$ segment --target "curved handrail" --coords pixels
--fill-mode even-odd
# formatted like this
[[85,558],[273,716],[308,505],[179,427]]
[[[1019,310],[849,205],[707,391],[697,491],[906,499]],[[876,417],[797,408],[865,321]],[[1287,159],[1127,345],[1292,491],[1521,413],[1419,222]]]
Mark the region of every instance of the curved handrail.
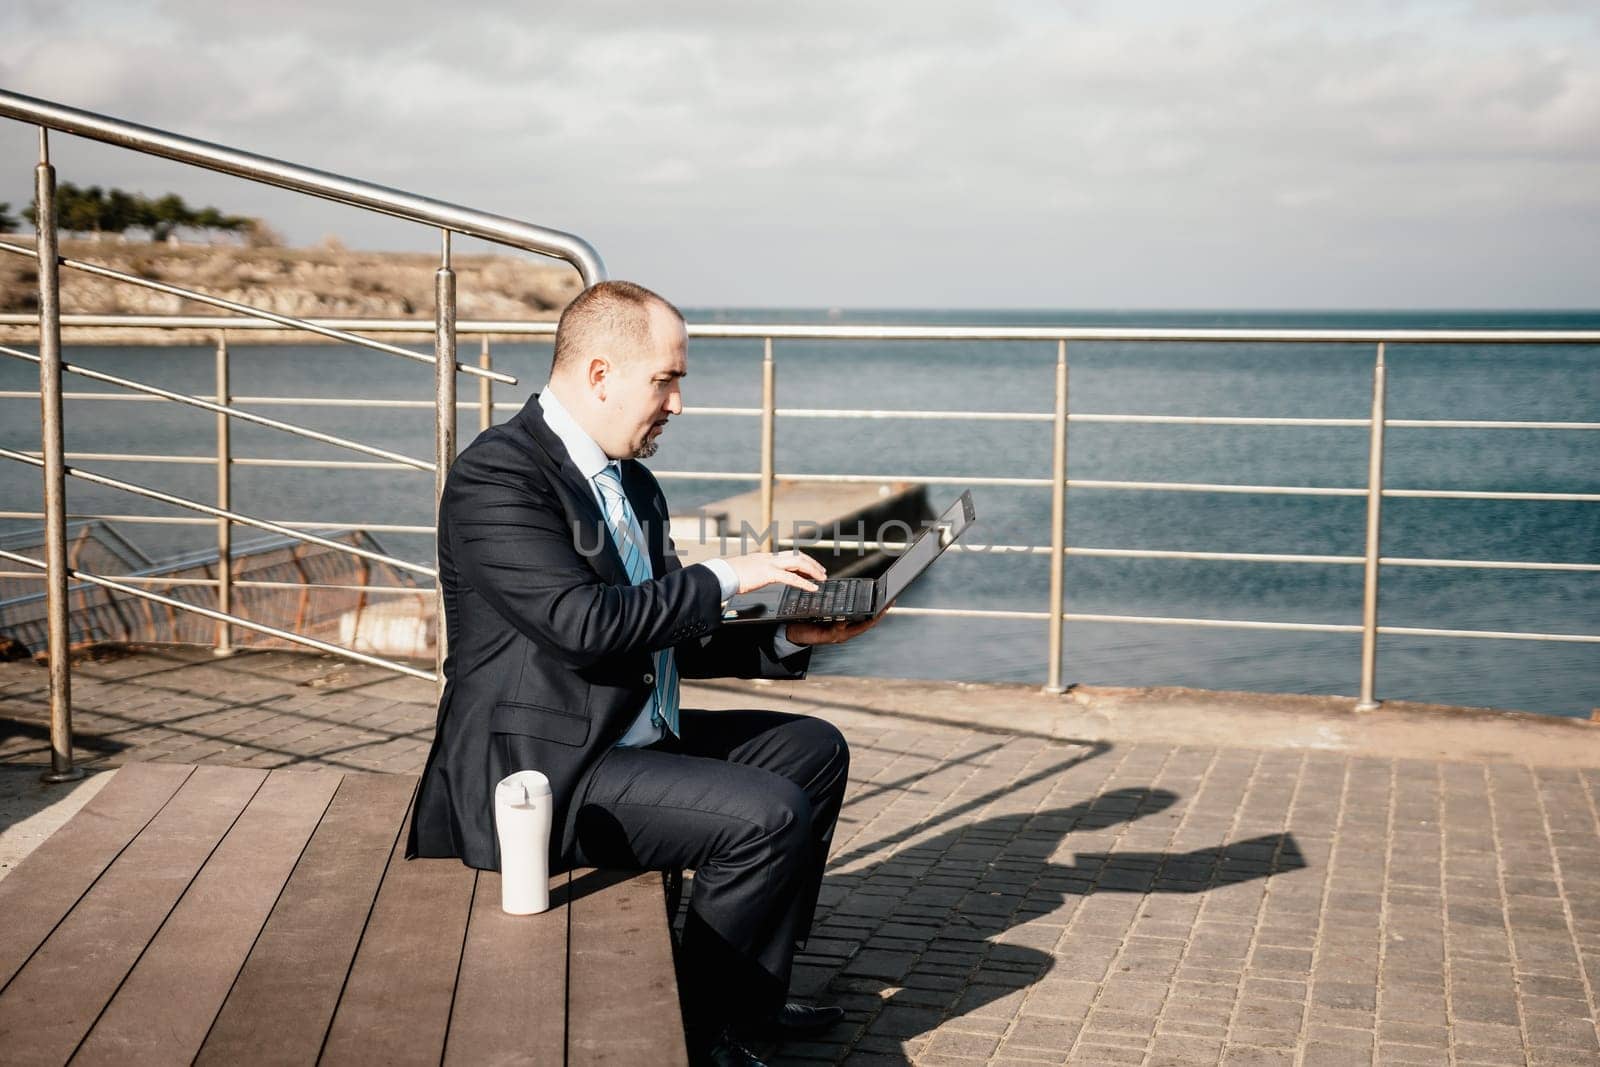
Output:
[[251,153],[0,89],[0,117],[10,118],[211,170],[442,228],[564,260],[577,270],[587,286],[606,279],[605,267],[596,249],[575,235]]

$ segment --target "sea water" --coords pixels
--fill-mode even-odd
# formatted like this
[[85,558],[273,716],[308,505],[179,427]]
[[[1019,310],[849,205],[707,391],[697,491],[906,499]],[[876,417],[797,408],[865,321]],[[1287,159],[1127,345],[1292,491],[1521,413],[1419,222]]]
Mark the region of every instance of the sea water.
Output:
[[[1363,419],[1370,415],[1374,345],[1076,342],[1069,349],[1071,411],[1079,413]],[[780,407],[1050,412],[1055,380],[1055,342],[855,342],[775,341]],[[1069,682],[1353,695],[1359,684],[1360,635],[1088,622],[1067,624],[1063,676]],[[1366,497],[1082,489],[1068,492],[1068,541],[1072,547],[1361,556],[1365,545]],[[1366,427],[1260,427],[1073,423],[1068,438],[1071,479],[1366,488],[1369,444]],[[1360,625],[1361,566],[1070,557],[1064,572],[1069,613]],[[1388,345],[1388,418],[1600,422],[1600,349],[1591,345]],[[1049,478],[1052,434],[1049,422],[779,419],[778,472]],[[1600,702],[1600,645],[1386,635],[1379,641],[1378,696],[1586,717]],[[1383,625],[1470,630],[1600,634],[1600,573],[1383,567],[1380,602]],[[1384,484],[1393,489],[1600,493],[1600,431],[1390,429],[1386,433]],[[974,312],[691,310],[691,322],[1287,328],[1600,328],[1600,312]],[[1385,498],[1382,547],[1384,557],[1600,563],[1600,502]],[[1043,621],[902,617],[857,643],[818,654],[818,673],[1043,683],[1048,636]],[[236,509],[275,519],[426,525],[431,518],[429,473],[237,466],[232,484]],[[348,346],[251,346],[238,334],[230,342],[234,394],[428,400],[432,368]],[[67,401],[67,446],[72,452],[214,454],[215,416],[170,404]],[[955,553],[928,573],[901,601],[908,606],[1046,610],[1049,562],[1042,555]],[[690,414],[673,421],[651,466],[664,471],[757,471],[759,420]],[[694,340],[683,396],[690,407],[759,407],[761,340]],[[431,460],[431,410],[258,407],[265,414]],[[211,348],[68,347],[68,360],[171,389],[206,394],[215,381]],[[1049,488],[976,486],[978,544],[1049,545]],[[202,501],[215,499],[214,471],[203,465],[93,461],[80,466]],[[545,381],[550,347],[539,343],[493,345],[495,365],[521,381],[496,388],[496,401],[514,406]],[[365,458],[235,421],[235,456]],[[123,525],[119,528],[153,557],[214,546],[209,528]],[[70,510],[165,515],[174,509],[73,480]],[[0,444],[37,450],[37,400],[0,399]],[[676,478],[663,482],[677,513],[749,488],[749,483]],[[12,462],[0,465],[0,508],[39,510],[38,470]],[[379,534],[395,555],[432,563],[430,536]],[[0,360],[0,390],[36,389],[34,365]],[[476,412],[461,416],[462,445],[477,432]],[[961,487],[932,486],[935,507]],[[68,377],[73,392],[112,388]],[[462,377],[461,399],[476,399],[476,381]]]

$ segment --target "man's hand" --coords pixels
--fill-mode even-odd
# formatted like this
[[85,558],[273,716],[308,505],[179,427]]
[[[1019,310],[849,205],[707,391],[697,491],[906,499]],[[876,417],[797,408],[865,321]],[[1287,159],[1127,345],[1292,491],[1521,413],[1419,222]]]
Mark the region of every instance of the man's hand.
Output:
[[787,585],[809,592],[817,588],[815,581],[826,579],[826,570],[821,564],[802,552],[789,551],[778,553],[758,553],[724,558],[732,567],[738,580],[738,593],[751,592],[775,583]]
[[787,624],[785,632],[788,640],[798,645],[818,645],[843,643],[870,630],[877,625],[887,610],[887,606],[884,611],[868,619],[857,622],[813,623],[800,622]]

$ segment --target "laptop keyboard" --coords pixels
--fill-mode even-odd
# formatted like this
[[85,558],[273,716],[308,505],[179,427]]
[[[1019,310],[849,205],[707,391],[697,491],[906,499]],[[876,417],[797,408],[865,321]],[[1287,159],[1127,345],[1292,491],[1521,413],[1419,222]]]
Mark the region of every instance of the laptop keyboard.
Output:
[[873,582],[863,579],[822,581],[816,591],[808,592],[790,589],[786,593],[778,614],[778,618],[841,618],[870,611],[874,586]]

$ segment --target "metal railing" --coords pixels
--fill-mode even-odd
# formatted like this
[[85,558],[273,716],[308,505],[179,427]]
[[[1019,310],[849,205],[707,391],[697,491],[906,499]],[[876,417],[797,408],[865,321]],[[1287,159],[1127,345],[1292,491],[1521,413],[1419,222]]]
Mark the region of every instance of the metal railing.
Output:
[[[1376,708],[1376,647],[1382,635],[1598,643],[1600,635],[1385,626],[1378,619],[1381,568],[1416,567],[1597,572],[1600,563],[1382,557],[1380,553],[1382,502],[1398,498],[1600,502],[1600,493],[1492,492],[1395,488],[1382,484],[1385,428],[1597,430],[1599,422],[1389,419],[1385,412],[1385,351],[1388,344],[1600,344],[1600,330],[1350,330],[831,326],[695,324],[691,337],[761,340],[762,401],[759,407],[690,407],[690,415],[759,419],[761,455],[758,471],[656,471],[664,479],[754,483],[759,489],[762,530],[771,529],[777,482],[991,486],[1050,491],[1050,544],[954,546],[957,551],[1001,551],[1049,558],[1049,601],[1040,609],[895,608],[903,615],[1038,621],[1047,627],[1046,689],[1063,691],[1063,626],[1070,622],[1226,628],[1361,635],[1358,709]],[[228,649],[230,627],[241,627],[406,674],[437,680],[439,675],[266,625],[230,612],[233,584],[228,565],[219,566],[216,587],[217,609],[200,608],[140,587],[152,583],[87,574],[68,565],[64,549],[65,479],[70,477],[198,513],[194,516],[88,515],[109,521],[216,526],[220,560],[230,560],[233,522],[351,553],[352,548],[311,532],[347,529],[433,534],[433,524],[365,523],[357,516],[260,518],[232,508],[229,471],[244,466],[433,472],[436,497],[454,450],[456,413],[476,410],[482,427],[522,403],[496,403],[492,385],[516,381],[492,369],[491,336],[551,339],[555,324],[518,321],[456,322],[449,243],[452,230],[570,259],[589,283],[599,278],[599,261],[575,238],[124,124],[0,93],[1,114],[441,227],[442,252],[433,323],[398,319],[306,319],[283,316],[58,255],[51,210],[54,181],[42,128],[38,188],[42,229],[36,249],[0,241],[0,252],[38,258],[40,315],[0,315],[0,325],[38,326],[38,355],[0,345],[0,355],[39,365],[40,391],[0,391],[0,398],[39,398],[44,436],[39,453],[0,448],[0,456],[45,471],[45,512],[0,511],[0,518],[45,520],[48,559],[41,561],[0,549],[1,559],[47,574],[47,592],[64,604],[68,578],[214,619],[220,650]],[[1148,342],[1329,343],[1370,345],[1374,354],[1371,409],[1368,418],[1223,417],[1074,412],[1069,409],[1069,345],[1104,341]],[[1053,403],[1048,411],[781,408],[777,405],[776,344],[788,340],[938,342],[1040,342],[1055,347]],[[1066,530],[1068,489],[1285,495],[1362,498],[1365,502],[1365,550],[1359,555],[1184,551],[1068,545]],[[1368,431],[1368,478],[1363,486],[1301,486],[1082,479],[1070,477],[1067,430],[1071,423],[1350,428]],[[1065,562],[1072,557],[1348,565],[1364,569],[1361,625],[1066,612]],[[1036,477],[778,472],[775,428],[779,418],[1047,423],[1052,427],[1050,470]],[[286,328],[435,366],[435,395],[429,400],[235,395],[231,392],[229,338]],[[110,326],[153,330],[202,329],[216,335],[215,394],[180,393],[63,362],[60,351],[61,328]],[[63,400],[177,403],[216,415],[216,456],[65,452],[60,434]],[[436,453],[432,462],[262,415],[258,407],[433,409]],[[60,266],[197,300],[229,315],[61,315],[57,298]],[[209,504],[67,465],[68,461],[213,464],[217,472],[217,502]],[[230,425],[236,419],[357,453],[363,460],[316,460],[233,455]],[[69,683],[64,609],[59,633],[51,610],[52,778],[71,774]],[[433,336],[433,357],[365,335],[370,333]],[[370,551],[367,558],[437,580],[433,568]],[[478,365],[456,364],[457,336],[480,338]],[[64,373],[127,392],[64,392]],[[821,548],[893,548],[860,537],[808,542]],[[454,370],[478,379],[476,402],[456,398]],[[415,587],[366,586],[369,594],[416,593]],[[102,123],[137,133],[111,137]],[[440,620],[439,656],[446,654]]]
[[[1358,709],[1376,709],[1376,649],[1380,635],[1597,643],[1600,635],[1380,625],[1378,608],[1381,567],[1440,568],[1600,573],[1600,563],[1396,557],[1380,555],[1382,502],[1394,498],[1600,502],[1600,494],[1413,489],[1382,484],[1385,428],[1595,431],[1600,422],[1480,420],[1392,419],[1385,414],[1386,348],[1389,343],[1600,344],[1600,331],[1456,330],[1255,330],[1099,328],[956,328],[691,324],[691,337],[760,339],[762,398],[760,407],[688,407],[686,414],[760,420],[761,461],[756,471],[657,470],[659,479],[755,483],[760,489],[762,530],[770,529],[777,481],[988,486],[1050,490],[1050,544],[955,545],[956,551],[991,551],[1049,557],[1049,600],[1042,610],[896,607],[895,614],[1040,621],[1048,628],[1047,690],[1062,691],[1064,623],[1122,623],[1360,635],[1362,642]],[[1312,418],[1257,416],[1198,416],[1072,412],[1068,404],[1069,343],[1081,341],[1337,343],[1371,344],[1374,353],[1371,411],[1368,418]],[[1053,406],[1047,411],[788,408],[777,405],[775,346],[777,340],[1053,342],[1056,350]],[[1073,546],[1066,539],[1066,494],[1069,489],[1218,493],[1360,498],[1366,502],[1365,547],[1361,555],[1194,551]],[[1069,477],[1066,429],[1073,423],[1366,429],[1369,435],[1368,478],[1365,486],[1313,486],[1086,479]],[[1065,563],[1071,557],[1358,566],[1363,569],[1362,622],[1350,624],[1067,612],[1064,605]],[[1050,474],[1042,477],[980,477],[906,474],[794,473],[778,471],[774,427],[779,419],[1047,422],[1052,430]],[[267,328],[213,316],[67,316],[66,326],[249,330]],[[404,462],[324,461],[229,457],[220,438],[217,457],[150,455],[73,457],[138,461],[405,469]],[[555,324],[505,321],[458,322],[459,334],[480,337],[480,368],[491,365],[490,335],[549,340]],[[426,402],[302,396],[233,397],[235,403],[345,407],[424,407]],[[520,408],[521,401],[495,403],[490,378],[482,377],[478,400],[457,405],[489,426],[496,413]],[[394,319],[340,320],[342,328],[402,335],[427,331],[427,323]],[[874,549],[894,546],[867,539],[806,540],[820,548]],[[351,518],[337,521],[282,520],[276,527],[303,530],[351,525]],[[366,528],[429,534],[431,525],[362,525]],[[0,326],[28,321],[21,316],[0,316]],[[218,360],[227,361],[226,336],[218,341]],[[83,393],[84,398],[113,399],[105,393]],[[33,395],[0,391],[1,397]],[[0,517],[30,517],[8,511]]]
[[[606,277],[599,256],[588,243],[570,234],[1,90],[0,115],[38,128],[39,160],[35,170],[36,241],[33,247],[0,241],[0,252],[34,259],[38,265],[37,356],[7,348],[4,355],[38,363],[42,445],[37,456],[6,449],[2,456],[43,469],[45,560],[3,551],[0,558],[44,571],[48,614],[52,765],[45,780],[62,782],[82,775],[72,762],[68,582],[73,579],[213,618],[221,624],[219,648],[229,648],[229,626],[275,631],[272,636],[423,677],[439,676],[244,619],[232,613],[229,567],[219,567],[217,610],[199,607],[123,582],[81,572],[69,564],[66,543],[66,480],[69,476],[214,517],[221,560],[231,558],[231,523],[240,523],[436,577],[433,570],[233,510],[227,459],[218,461],[218,503],[213,506],[68,466],[63,440],[64,372],[138,392],[139,396],[198,407],[216,414],[221,454],[228,453],[229,420],[238,419],[375,457],[383,462],[433,472],[435,506],[455,450],[457,372],[512,384],[514,379],[480,367],[458,365],[456,358],[456,283],[451,261],[451,235],[459,233],[569,262],[589,285]],[[441,244],[440,265],[435,274],[434,354],[430,356],[342,329],[61,256],[56,219],[56,174],[49,155],[50,132],[64,133],[437,228]],[[64,268],[194,301],[257,322],[293,329],[434,366],[434,457],[431,463],[241,410],[229,394],[226,339],[218,341],[216,400],[194,397],[63,364],[61,351],[60,269]],[[438,618],[438,663],[446,655],[443,617]]]

